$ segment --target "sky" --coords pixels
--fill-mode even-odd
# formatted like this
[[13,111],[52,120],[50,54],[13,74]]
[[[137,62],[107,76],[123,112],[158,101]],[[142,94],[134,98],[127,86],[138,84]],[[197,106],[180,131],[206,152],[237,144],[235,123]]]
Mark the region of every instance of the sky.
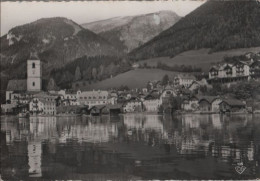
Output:
[[172,0],[170,1],[140,1],[142,2],[134,1],[92,1],[60,2],[1,2],[1,36],[5,34],[12,28],[16,26],[21,25],[32,22],[36,20],[41,18],[52,17],[65,17],[70,19],[79,24],[81,24],[101,20],[121,16],[130,16],[155,12],[163,10],[172,10],[180,16],[184,16],[198,7],[206,1],[200,0],[195,1],[183,0]]

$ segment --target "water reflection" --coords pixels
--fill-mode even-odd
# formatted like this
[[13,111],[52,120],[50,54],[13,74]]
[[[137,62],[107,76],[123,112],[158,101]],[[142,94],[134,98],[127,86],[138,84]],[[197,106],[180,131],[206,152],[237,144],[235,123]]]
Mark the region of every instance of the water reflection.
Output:
[[[15,117],[1,117],[1,164],[2,178],[8,180],[41,178],[48,179],[110,179],[114,180],[143,179],[246,179],[259,177],[259,161],[260,129],[259,116],[245,115],[227,116],[217,115],[202,115],[168,116],[132,114],[128,114],[121,117],[111,118],[107,116],[90,118],[72,117],[63,118],[59,117],[32,117],[28,119],[19,119]],[[234,168],[241,161],[247,168],[242,175],[236,173]]]

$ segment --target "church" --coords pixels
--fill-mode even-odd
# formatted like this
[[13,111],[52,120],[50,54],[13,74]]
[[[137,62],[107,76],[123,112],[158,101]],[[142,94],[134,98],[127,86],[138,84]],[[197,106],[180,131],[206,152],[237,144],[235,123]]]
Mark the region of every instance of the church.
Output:
[[39,58],[36,53],[31,53],[29,58],[27,61],[27,79],[22,79],[16,80],[18,79],[13,80],[9,80],[6,91],[6,101],[10,101],[12,103],[17,102],[18,100],[23,103],[28,103],[28,99],[30,96],[30,94],[34,94],[39,92],[42,91],[42,64]]

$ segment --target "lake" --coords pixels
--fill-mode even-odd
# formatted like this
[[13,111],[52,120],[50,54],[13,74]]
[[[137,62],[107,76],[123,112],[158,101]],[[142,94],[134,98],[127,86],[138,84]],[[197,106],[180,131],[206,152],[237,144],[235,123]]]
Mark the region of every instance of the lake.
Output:
[[260,115],[236,115],[228,116],[215,114],[211,115],[189,115],[173,116],[130,114],[114,117],[105,116],[101,117],[43,117],[19,118],[12,116],[1,116],[1,179],[6,180],[47,180],[51,179],[94,180],[112,180],[185,179],[253,179],[260,178],[260,170],[259,166],[260,156]]

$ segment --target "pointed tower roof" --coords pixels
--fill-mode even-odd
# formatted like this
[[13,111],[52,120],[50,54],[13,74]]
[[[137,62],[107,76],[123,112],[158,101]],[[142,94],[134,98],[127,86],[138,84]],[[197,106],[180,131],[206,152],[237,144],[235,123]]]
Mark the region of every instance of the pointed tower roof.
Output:
[[38,56],[37,52],[31,52],[30,55],[29,60],[40,60]]

